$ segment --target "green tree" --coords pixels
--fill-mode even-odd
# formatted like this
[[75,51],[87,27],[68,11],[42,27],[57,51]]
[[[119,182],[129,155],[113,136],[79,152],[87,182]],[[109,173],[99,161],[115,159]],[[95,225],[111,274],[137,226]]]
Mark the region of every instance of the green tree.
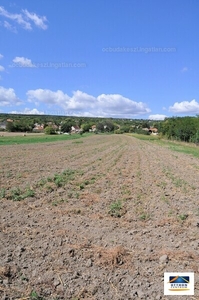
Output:
[[15,130],[16,132],[15,127],[13,122],[7,122],[6,125],[6,130],[9,132],[15,132]]
[[89,128],[90,130],[93,124],[89,122],[87,123],[85,123],[81,125],[81,128],[84,134],[84,132],[89,132]]
[[71,125],[70,124],[65,122],[65,124],[64,122],[61,126],[61,132],[70,132],[71,130]]
[[56,134],[55,129],[51,126],[47,126],[44,131],[45,133],[45,134],[49,135]]
[[113,122],[109,120],[105,120],[105,122],[103,123],[105,130],[106,131],[110,132],[114,131],[115,127]]
[[104,132],[104,126],[103,122],[98,122],[96,125],[96,130],[102,132]]

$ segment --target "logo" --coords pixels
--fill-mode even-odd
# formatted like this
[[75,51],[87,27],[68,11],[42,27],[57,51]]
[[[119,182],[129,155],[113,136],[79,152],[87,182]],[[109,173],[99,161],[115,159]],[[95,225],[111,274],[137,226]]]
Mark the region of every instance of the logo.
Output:
[[164,273],[164,295],[194,295],[194,273]]

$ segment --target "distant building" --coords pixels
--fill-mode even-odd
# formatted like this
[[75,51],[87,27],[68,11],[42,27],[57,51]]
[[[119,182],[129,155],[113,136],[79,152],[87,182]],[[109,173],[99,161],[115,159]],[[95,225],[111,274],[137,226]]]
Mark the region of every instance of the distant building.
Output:
[[158,129],[154,127],[150,127],[148,131],[150,131],[148,132],[154,135],[158,135]]
[[75,125],[71,127],[71,133],[79,133],[81,130],[79,126],[77,126]]
[[43,132],[44,128],[44,124],[40,124],[36,123],[34,125],[33,131],[38,132]]
[[0,122],[0,129],[4,129],[5,131],[6,127],[6,121],[2,122]]

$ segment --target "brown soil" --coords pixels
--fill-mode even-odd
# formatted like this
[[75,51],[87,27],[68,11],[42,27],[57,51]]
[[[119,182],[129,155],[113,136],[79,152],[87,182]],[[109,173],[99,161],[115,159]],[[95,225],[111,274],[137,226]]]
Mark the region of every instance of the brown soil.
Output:
[[[95,300],[110,299],[118,300],[131,299],[199,299],[199,160],[191,156],[175,152],[146,141],[141,141],[125,135],[96,135],[92,137],[71,141],[41,144],[6,146],[0,146],[0,201],[1,213],[0,236],[0,299],[91,299]],[[187,272],[195,272],[195,296],[164,296],[163,285],[164,272]]]

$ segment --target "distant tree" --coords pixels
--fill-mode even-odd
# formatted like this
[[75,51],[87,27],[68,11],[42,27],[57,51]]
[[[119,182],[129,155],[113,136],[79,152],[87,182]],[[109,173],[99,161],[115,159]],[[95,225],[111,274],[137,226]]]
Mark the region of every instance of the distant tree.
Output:
[[187,142],[192,141],[193,138],[196,134],[197,130],[199,130],[198,118],[192,117],[171,117],[173,118],[168,118],[163,121],[159,127],[160,127],[159,131],[170,139],[174,139],[183,141]]
[[81,125],[82,132],[84,133],[85,132],[89,132],[89,128],[90,130],[93,124],[89,122],[87,123],[85,123]]
[[105,130],[106,131],[110,132],[114,131],[115,127],[113,122],[109,120],[107,120],[103,123]]
[[6,125],[6,131],[10,132],[14,132],[15,131],[15,127],[13,122],[7,122]]
[[125,133],[128,133],[130,130],[131,126],[129,125],[124,125],[120,127],[120,130]]
[[150,128],[150,125],[148,121],[144,121],[141,126],[143,127],[141,128]]
[[71,130],[72,125],[73,127],[73,121],[70,119],[68,120],[63,123],[62,123],[61,127],[61,131],[64,132],[70,132]]
[[55,129],[51,126],[47,126],[44,131],[45,133],[45,134],[49,135],[56,134]]
[[102,122],[98,122],[96,125],[96,130],[102,132],[104,132],[104,123]]

